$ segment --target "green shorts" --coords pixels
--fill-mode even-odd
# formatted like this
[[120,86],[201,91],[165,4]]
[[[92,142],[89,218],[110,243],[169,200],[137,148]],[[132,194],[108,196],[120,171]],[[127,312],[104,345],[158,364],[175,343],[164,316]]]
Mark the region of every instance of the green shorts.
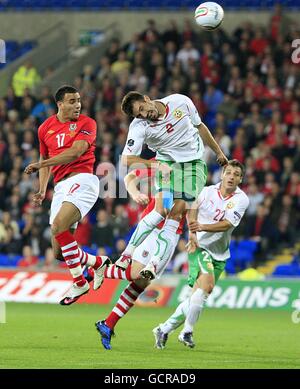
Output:
[[179,199],[189,202],[195,201],[206,184],[207,176],[207,167],[205,162],[201,160],[196,160],[188,162],[181,162],[159,161],[169,165],[173,169],[167,180],[162,178],[161,172],[156,172],[155,183],[155,187],[157,192],[165,190],[172,192],[174,200]]
[[195,252],[188,255],[189,270],[189,274],[188,283],[190,287],[193,287],[195,283],[199,276],[199,273],[204,274],[214,274],[215,279],[215,283],[216,283],[224,269],[227,261],[218,261],[212,258],[208,252],[201,248],[197,248]]

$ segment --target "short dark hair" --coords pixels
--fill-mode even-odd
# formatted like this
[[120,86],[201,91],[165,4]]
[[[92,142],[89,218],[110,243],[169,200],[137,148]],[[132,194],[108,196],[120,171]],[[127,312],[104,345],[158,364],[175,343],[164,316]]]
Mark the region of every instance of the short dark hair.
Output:
[[241,173],[242,177],[244,177],[245,171],[245,167],[240,161],[236,159],[231,159],[233,160],[229,160],[227,165],[224,166],[224,171],[225,171],[227,166],[237,167],[241,169]]
[[144,95],[141,94],[141,93],[134,91],[130,91],[132,92],[129,92],[123,97],[121,105],[121,110],[127,115],[132,117],[133,115],[133,103],[137,101],[144,101]]
[[75,87],[68,85],[63,85],[56,91],[55,96],[55,100],[56,102],[63,101],[64,97],[66,93],[78,93],[78,91]]

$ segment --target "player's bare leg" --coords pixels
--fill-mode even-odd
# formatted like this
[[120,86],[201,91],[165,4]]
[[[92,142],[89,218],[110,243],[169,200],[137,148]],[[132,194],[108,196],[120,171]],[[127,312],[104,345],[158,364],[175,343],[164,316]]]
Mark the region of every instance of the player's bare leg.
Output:
[[[62,255],[73,277],[73,285],[66,293],[64,297],[61,301],[61,305],[68,305],[78,299],[82,295],[88,292],[89,286],[82,273],[82,269],[80,261],[78,246],[73,236],[70,232],[70,227],[81,219],[81,215],[77,207],[73,204],[69,202],[63,202],[63,203],[51,226],[52,234],[60,247]],[[98,274],[95,278],[100,286],[103,281],[104,265],[106,265],[106,259],[99,258],[98,263],[93,264],[97,273],[98,268],[99,269]]]
[[[95,256],[85,252],[80,248],[78,248],[79,252],[79,257],[83,271],[86,269],[85,273],[89,275],[84,278],[88,277],[89,282],[94,281],[95,289],[98,289],[101,285],[103,281],[103,274],[102,265],[106,264],[108,266],[111,262],[109,258],[105,256]],[[64,261],[60,246],[53,235],[51,239],[52,244],[52,248],[54,253],[55,258],[60,261]],[[68,300],[68,302],[63,305],[70,305],[77,301],[77,298],[72,300]],[[96,279],[98,275],[98,278],[97,282],[95,282],[95,273],[94,269],[98,264],[99,266],[96,272]],[[72,235],[74,235],[75,231],[74,227],[69,229],[69,230]],[[104,271],[107,269],[105,267]]]
[[[85,274],[85,277],[89,282],[94,281],[95,286],[95,273],[94,268],[98,263],[100,264],[106,261],[107,266],[110,262],[109,258],[105,256],[100,256],[102,257],[92,255],[85,252],[80,248],[78,248],[79,253],[79,257],[83,273]],[[51,239],[52,247],[55,259],[61,261],[65,261],[61,251],[61,248],[53,235]],[[97,285],[101,286],[103,279],[103,271],[100,266],[98,273],[101,273],[96,284]],[[71,300],[64,300],[64,305],[70,305],[74,303],[78,300],[80,296]],[[74,235],[76,228],[70,228],[69,230],[72,235]],[[97,279],[97,272],[96,277]]]

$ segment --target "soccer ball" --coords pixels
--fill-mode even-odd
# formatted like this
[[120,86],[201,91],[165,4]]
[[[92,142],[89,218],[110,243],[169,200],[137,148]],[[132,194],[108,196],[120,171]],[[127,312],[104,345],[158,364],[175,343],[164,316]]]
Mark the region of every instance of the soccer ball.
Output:
[[204,2],[197,7],[195,11],[195,19],[196,23],[206,30],[213,30],[219,27],[223,20],[224,16],[224,12],[222,7],[218,4],[214,2]]

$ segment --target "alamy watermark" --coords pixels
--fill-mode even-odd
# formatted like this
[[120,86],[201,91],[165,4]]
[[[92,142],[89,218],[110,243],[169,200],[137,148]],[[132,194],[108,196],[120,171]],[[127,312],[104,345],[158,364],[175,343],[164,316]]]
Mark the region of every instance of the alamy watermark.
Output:
[[300,322],[300,310],[297,310],[297,309],[293,311],[291,317],[292,322],[295,324],[299,324]]
[[[294,324],[299,324],[300,322],[300,298],[298,298],[292,302],[292,307],[296,309],[291,313],[291,319]],[[299,297],[300,297],[300,292],[298,296]]]
[[0,301],[0,324],[5,324],[6,322],[6,307],[5,303],[6,302]]
[[0,39],[0,63],[6,63],[6,45],[4,40]]
[[292,52],[292,54],[291,59],[294,64],[299,64],[300,62],[300,38],[298,39],[293,40],[292,44],[292,48],[296,49]]
[[135,175],[138,182],[137,183],[140,192],[154,198],[156,193],[161,191],[166,194],[170,192],[175,194],[177,199],[182,199],[192,204],[194,194],[195,190],[203,185],[204,177],[200,174],[196,174],[196,170],[193,162],[177,163],[172,164],[172,168],[166,171],[161,168],[161,164],[157,166],[157,160],[150,164],[136,163],[131,164],[130,167],[122,165],[121,157],[116,166],[109,162],[100,162],[96,170],[96,174],[100,181],[100,191],[99,196],[101,199],[110,198],[120,198],[125,199],[129,197],[125,185],[122,184],[125,176],[131,173]]

